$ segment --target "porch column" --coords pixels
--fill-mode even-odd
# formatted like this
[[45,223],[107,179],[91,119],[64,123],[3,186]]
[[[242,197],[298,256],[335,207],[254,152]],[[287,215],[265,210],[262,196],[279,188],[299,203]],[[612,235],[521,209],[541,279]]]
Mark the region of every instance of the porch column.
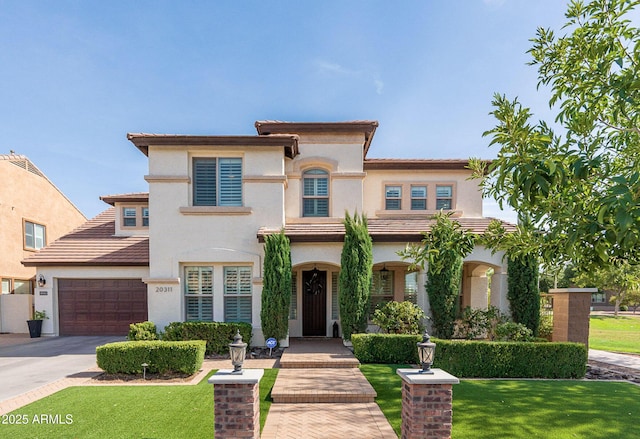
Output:
[[553,298],[553,328],[552,341],[557,342],[573,342],[584,343],[588,350],[589,330],[589,323],[591,300],[591,294],[597,292],[597,288],[567,288],[563,289],[550,289],[549,292]]
[[503,313],[508,314],[510,313],[507,295],[507,284],[508,280],[507,273],[496,269],[496,270],[492,277],[491,284],[491,288],[490,301],[491,305],[496,307]]
[[460,383],[458,378],[440,369],[431,369],[434,373],[429,375],[420,373],[418,369],[398,369],[397,373],[402,379],[402,418],[401,439],[438,438],[450,438],[452,427],[452,385]]
[[233,374],[231,370],[220,370],[207,381],[214,386],[214,429],[216,439],[233,438],[260,438],[260,430],[259,382],[264,373],[264,369],[244,369],[242,374]]

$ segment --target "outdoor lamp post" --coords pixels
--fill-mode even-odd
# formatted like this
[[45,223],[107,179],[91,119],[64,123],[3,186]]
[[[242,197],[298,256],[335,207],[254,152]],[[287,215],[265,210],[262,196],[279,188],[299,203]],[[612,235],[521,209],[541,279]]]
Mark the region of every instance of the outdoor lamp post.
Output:
[[422,368],[419,373],[424,374],[432,374],[435,373],[429,369],[433,363],[434,358],[435,354],[435,350],[436,344],[430,341],[430,337],[427,331],[425,330],[422,341],[417,343],[418,352],[419,358]]
[[242,337],[238,328],[237,333],[234,337],[233,343],[229,344],[231,361],[234,367],[233,374],[243,374],[242,367],[246,353],[247,344],[242,341]]

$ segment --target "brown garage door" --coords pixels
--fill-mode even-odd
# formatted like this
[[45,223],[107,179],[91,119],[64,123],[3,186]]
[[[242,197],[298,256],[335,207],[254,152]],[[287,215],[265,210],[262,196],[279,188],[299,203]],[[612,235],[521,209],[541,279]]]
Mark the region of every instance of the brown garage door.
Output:
[[130,323],[144,321],[148,319],[147,308],[147,287],[140,279],[58,279],[59,335],[124,335],[128,333]]

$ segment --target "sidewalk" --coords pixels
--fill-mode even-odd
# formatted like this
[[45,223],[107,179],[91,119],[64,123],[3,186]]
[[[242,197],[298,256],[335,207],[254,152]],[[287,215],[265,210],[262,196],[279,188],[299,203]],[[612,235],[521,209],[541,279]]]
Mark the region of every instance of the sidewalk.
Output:
[[633,370],[640,373],[640,355],[624,354],[598,350],[593,349],[589,349],[588,357],[589,361],[593,361]]

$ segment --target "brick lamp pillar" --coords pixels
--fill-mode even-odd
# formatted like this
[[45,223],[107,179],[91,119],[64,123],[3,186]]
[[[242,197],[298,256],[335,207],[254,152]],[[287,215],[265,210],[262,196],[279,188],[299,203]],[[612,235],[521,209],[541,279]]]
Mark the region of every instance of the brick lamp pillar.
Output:
[[260,438],[260,430],[259,382],[265,370],[259,369],[243,369],[242,374],[233,373],[229,370],[220,370],[207,381],[214,386],[214,415],[215,439],[236,438]]
[[584,343],[588,350],[589,332],[589,322],[592,294],[599,291],[595,288],[565,288],[561,289],[552,289],[548,291],[553,296],[553,329],[552,342],[573,342]]
[[459,384],[459,379],[440,369],[430,369],[434,374],[421,374],[418,369],[398,369],[397,373],[402,379],[402,416],[401,439],[433,438],[450,438],[452,426],[452,384]]

